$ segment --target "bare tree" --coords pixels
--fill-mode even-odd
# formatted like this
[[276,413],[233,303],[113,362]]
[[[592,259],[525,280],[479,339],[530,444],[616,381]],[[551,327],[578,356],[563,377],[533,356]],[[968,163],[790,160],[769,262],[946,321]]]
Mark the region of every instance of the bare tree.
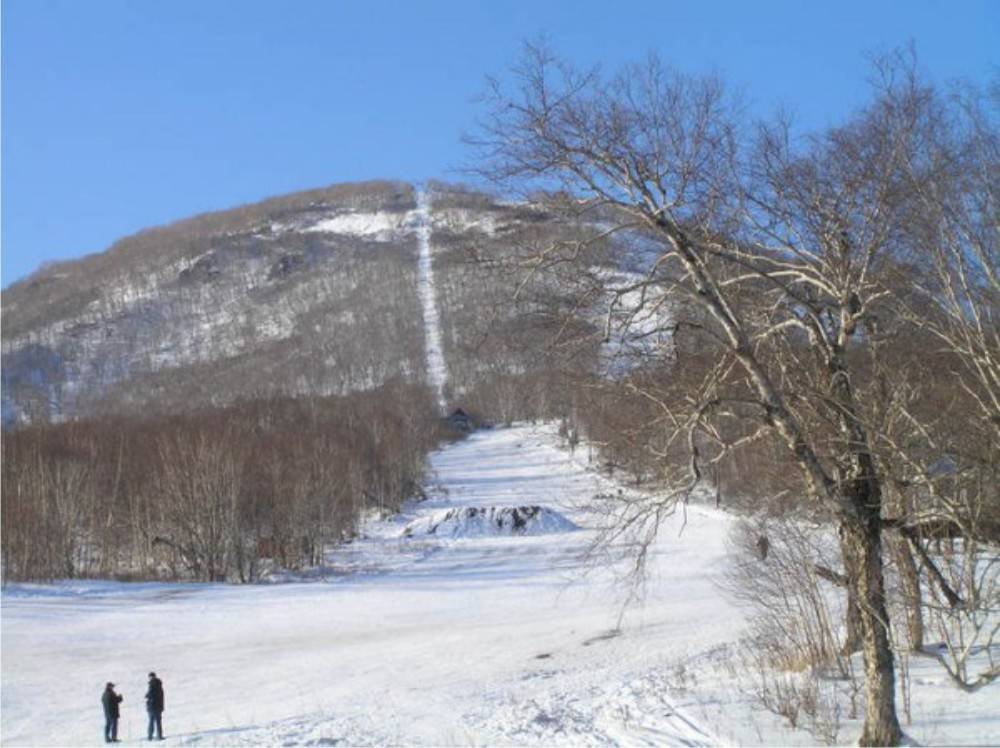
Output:
[[177,551],[184,564],[195,578],[211,581],[224,581],[240,546],[240,497],[247,455],[243,444],[234,439],[235,433],[224,424],[210,424],[209,428],[179,429],[161,436],[159,442],[160,470],[154,491],[163,515],[165,534],[158,539]]
[[427,452],[438,443],[437,415],[427,389],[397,381],[378,390],[337,398],[269,398],[171,416],[85,419],[63,424],[27,427],[3,434],[2,570],[4,579],[44,579],[90,575],[253,582],[273,563],[292,569],[322,564],[325,545],[353,537],[367,498],[391,511],[421,490]]
[[[920,84],[910,64],[895,59],[878,66],[887,103],[919,120],[922,148],[907,153],[903,173],[912,208],[905,228],[912,251],[892,288],[891,306],[901,325],[909,328],[909,346],[918,353],[906,368],[912,373],[901,382],[897,373],[893,401],[879,434],[881,458],[893,480],[893,493],[900,497],[893,513],[897,564],[908,591],[908,621],[913,642],[915,622],[924,620],[946,645],[945,653],[928,650],[940,660],[955,684],[967,690],[993,681],[1000,673],[990,658],[980,673],[969,673],[968,661],[971,651],[989,652],[998,631],[996,590],[1000,588],[997,549],[1000,544],[1000,301],[1000,231],[998,225],[997,183],[1000,178],[1000,137],[997,130],[1000,90],[988,95],[967,86],[954,89],[943,96]],[[919,594],[918,565],[927,573],[925,594]]]
[[[885,474],[880,470],[866,382],[877,354],[878,322],[912,247],[903,229],[914,211],[908,168],[924,156],[926,107],[934,98],[920,87],[883,78],[870,104],[841,126],[809,138],[797,138],[784,120],[758,127],[754,138],[741,138],[735,108],[718,79],[681,76],[652,59],[609,78],[564,64],[543,47],[527,46],[510,91],[502,81],[491,82],[487,116],[477,136],[470,139],[482,157],[480,174],[508,188],[556,190],[597,241],[611,234],[642,232],[645,274],[630,291],[668,289],[684,313],[675,324],[697,331],[703,376],[684,391],[648,387],[639,376],[622,383],[647,400],[669,448],[684,447],[688,469],[647,513],[652,519],[663,515],[663,505],[686,498],[711,465],[762,439],[776,439],[799,470],[815,511],[837,522],[842,559],[864,655],[867,704],[861,744],[897,744],[902,736],[896,715],[893,661],[883,573],[883,512],[886,499]],[[553,244],[537,254],[530,272],[580,255],[584,241]],[[636,517],[623,514],[621,525],[636,526]]]

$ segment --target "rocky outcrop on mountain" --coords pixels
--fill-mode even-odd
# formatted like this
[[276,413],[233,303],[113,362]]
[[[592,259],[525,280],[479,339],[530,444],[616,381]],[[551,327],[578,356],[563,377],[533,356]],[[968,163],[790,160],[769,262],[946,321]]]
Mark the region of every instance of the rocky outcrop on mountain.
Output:
[[371,386],[395,377],[417,378],[422,354],[420,310],[414,289],[416,246],[403,224],[414,203],[412,187],[402,183],[378,182],[317,190],[217,214],[206,215],[124,239],[103,254],[46,268],[6,290],[3,296],[3,398],[5,421],[68,417],[97,410],[134,410],[152,405],[166,409],[272,393],[339,393]]

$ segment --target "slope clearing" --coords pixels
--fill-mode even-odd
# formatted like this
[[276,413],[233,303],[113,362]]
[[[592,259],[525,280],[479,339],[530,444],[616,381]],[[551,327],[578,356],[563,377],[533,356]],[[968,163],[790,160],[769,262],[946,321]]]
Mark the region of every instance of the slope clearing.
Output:
[[[165,730],[170,742],[200,745],[472,744],[697,745],[724,743],[813,743],[805,732],[789,732],[769,713],[759,712],[725,673],[738,652],[742,613],[721,597],[715,584],[727,565],[725,538],[730,520],[722,513],[695,507],[668,520],[656,545],[643,601],[621,612],[632,588],[623,580],[627,562],[599,563],[585,556],[594,534],[587,506],[594,495],[619,489],[558,446],[551,428],[520,427],[482,431],[433,455],[430,498],[390,521],[372,523],[365,537],[330,554],[326,568],[309,581],[248,587],[84,582],[9,586],[3,593],[2,728],[4,745],[83,745],[99,742],[102,721],[98,700],[105,681],[114,681],[125,696],[120,734],[125,742],[146,741],[142,696],[149,669],[163,677],[166,694]],[[922,722],[908,729],[921,742],[987,743],[1000,731],[1000,721],[989,708],[990,689],[966,698],[928,679]],[[478,532],[415,533],[433,517],[482,515],[501,508],[540,507],[546,516],[562,518],[526,532]],[[851,740],[857,727],[847,719],[840,740]]]

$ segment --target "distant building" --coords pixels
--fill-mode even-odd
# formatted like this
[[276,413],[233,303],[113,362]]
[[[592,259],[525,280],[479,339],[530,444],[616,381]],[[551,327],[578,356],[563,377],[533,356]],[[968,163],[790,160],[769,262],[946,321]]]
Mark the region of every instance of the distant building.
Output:
[[464,433],[471,432],[474,428],[474,423],[472,418],[467,412],[460,408],[456,408],[445,420],[448,425],[453,429]]

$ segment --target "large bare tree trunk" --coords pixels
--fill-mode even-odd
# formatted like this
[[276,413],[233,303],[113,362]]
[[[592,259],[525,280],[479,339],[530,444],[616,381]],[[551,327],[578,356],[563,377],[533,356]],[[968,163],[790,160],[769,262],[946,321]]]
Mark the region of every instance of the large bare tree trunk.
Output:
[[842,486],[845,509],[842,513],[839,530],[848,585],[849,600],[854,599],[860,621],[866,680],[866,702],[865,721],[860,746],[897,746],[903,737],[896,714],[894,662],[885,593],[882,548],[882,507],[884,502],[882,485],[870,447],[871,441],[863,420],[859,416],[856,394],[846,362],[845,349],[855,329],[842,311],[841,336],[829,361],[830,393],[837,407],[846,460],[839,468],[838,483]]
[[908,643],[911,650],[916,651],[922,650],[924,642],[924,629],[921,602],[921,595],[919,569],[905,537],[895,537],[887,540],[891,553],[896,565],[899,576],[902,596],[904,600]]
[[848,582],[845,586],[847,597],[847,608],[845,616],[845,637],[840,651],[842,655],[848,656],[863,650],[863,632],[861,618],[861,609],[857,593],[857,586],[850,581],[859,577],[862,572],[863,561],[845,533],[845,529],[842,525],[839,532],[842,560],[846,577]]
[[849,584],[858,602],[862,632],[866,689],[866,703],[864,727],[859,743],[864,746],[898,746],[903,735],[896,716],[894,664],[883,580],[881,525],[877,489],[873,498],[870,486],[861,488],[855,495],[858,517],[844,519],[841,528],[843,542],[851,555],[859,560],[859,573],[850,577]]

